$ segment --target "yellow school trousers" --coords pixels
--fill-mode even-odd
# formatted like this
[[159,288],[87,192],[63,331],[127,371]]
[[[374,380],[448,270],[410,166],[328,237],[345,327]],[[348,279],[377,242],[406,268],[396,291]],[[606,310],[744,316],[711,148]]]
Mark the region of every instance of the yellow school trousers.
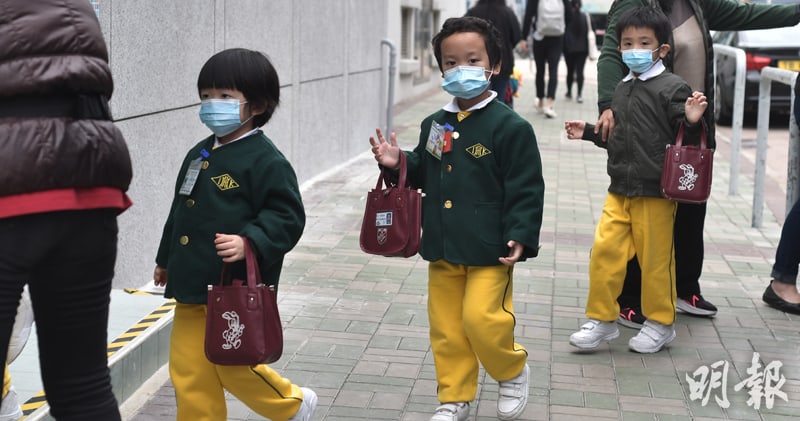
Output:
[[621,292],[626,274],[627,262],[636,254],[641,268],[641,297],[642,313],[646,318],[665,325],[674,324],[676,299],[673,229],[676,204],[668,199],[651,197],[628,197],[608,192],[600,220],[597,225],[590,258],[589,273],[590,286],[586,307],[586,314],[589,318],[607,322],[616,320],[620,314],[617,299]]
[[169,369],[176,396],[177,406],[177,421],[218,421],[227,419],[225,392],[227,390],[256,413],[273,421],[285,421],[295,415],[302,402],[302,393],[299,387],[295,385],[265,364],[253,366],[223,366],[210,363],[204,353],[206,305],[177,303],[175,310],[170,342]]
[[438,386],[437,393],[440,402],[468,402],[475,399],[478,386],[479,362],[494,380],[503,381],[516,377],[524,368],[527,358],[527,350],[514,341],[515,318],[512,302],[513,286],[513,266],[469,266],[453,264],[442,260],[429,263],[429,289],[428,309],[431,346],[434,358]]

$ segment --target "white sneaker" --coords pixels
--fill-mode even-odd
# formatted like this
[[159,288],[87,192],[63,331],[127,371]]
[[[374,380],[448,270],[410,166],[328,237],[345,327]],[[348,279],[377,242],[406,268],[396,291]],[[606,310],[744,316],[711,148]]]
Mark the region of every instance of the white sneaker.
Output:
[[499,394],[497,404],[497,415],[499,420],[515,420],[521,415],[525,408],[527,403],[529,390],[529,367],[526,363],[521,373],[516,377],[509,380],[499,382]]
[[314,413],[317,403],[318,399],[316,393],[312,390],[308,388],[302,387],[301,389],[303,393],[303,400],[296,414],[291,418],[287,421],[309,421]]
[[430,421],[466,421],[469,416],[469,402],[458,402],[456,403],[445,403],[438,407],[435,413],[431,418]]
[[594,349],[598,347],[602,341],[609,341],[619,336],[619,331],[616,325],[615,321],[609,322],[604,322],[590,318],[586,323],[582,325],[580,330],[574,333],[570,336],[569,343],[574,346],[583,349]]
[[538,114],[542,114],[544,113],[544,109],[542,105],[537,105],[539,104],[535,105],[535,110],[537,113]]
[[2,403],[0,406],[0,421],[16,421],[23,417],[23,412],[20,406],[15,388],[11,386],[6,396],[2,398]]
[[676,336],[674,325],[664,325],[654,321],[647,319],[644,323],[642,328],[637,335],[631,338],[628,343],[631,350],[641,353],[654,353],[659,351],[666,345],[673,341]]
[[557,117],[557,113],[554,111],[552,107],[546,107],[544,110],[544,112],[545,116],[549,118],[553,118]]

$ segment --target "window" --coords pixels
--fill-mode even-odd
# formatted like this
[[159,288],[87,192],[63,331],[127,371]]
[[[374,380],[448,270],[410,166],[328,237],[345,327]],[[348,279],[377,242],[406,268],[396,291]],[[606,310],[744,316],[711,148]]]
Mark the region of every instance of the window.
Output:
[[407,7],[401,7],[401,31],[400,54],[400,59],[413,59],[414,40],[413,38],[414,30],[413,32],[414,24],[414,9]]

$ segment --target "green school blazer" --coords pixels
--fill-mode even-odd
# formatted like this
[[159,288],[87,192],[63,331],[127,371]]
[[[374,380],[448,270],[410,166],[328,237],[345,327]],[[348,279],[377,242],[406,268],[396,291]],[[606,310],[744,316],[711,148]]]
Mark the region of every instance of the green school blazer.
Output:
[[[423,230],[420,254],[426,261],[444,259],[450,263],[474,266],[500,265],[498,258],[508,255],[507,241],[514,240],[525,245],[523,259],[537,256],[543,209],[544,183],[540,156],[534,131],[530,124],[509,107],[495,100],[482,109],[474,111],[459,123],[456,113],[439,110],[422,121],[419,143],[414,150],[406,153],[410,180],[415,187],[422,188],[426,195],[423,199]],[[451,126],[452,148],[439,159],[426,150],[433,123]]]
[[[156,264],[167,269],[165,296],[187,304],[206,304],[208,285],[219,282],[223,259],[217,256],[214,241],[215,233],[238,234],[250,239],[258,257],[263,283],[278,285],[284,254],[292,249],[299,239],[304,228],[305,214],[294,170],[284,156],[263,133],[259,132],[213,150],[213,136],[199,143],[189,151],[178,174],[174,197],[157,254]],[[180,190],[191,163],[199,158],[203,162],[191,195],[181,194]],[[233,276],[244,278],[245,271],[244,262],[237,262],[233,268]],[[202,149],[209,155],[205,158]]]

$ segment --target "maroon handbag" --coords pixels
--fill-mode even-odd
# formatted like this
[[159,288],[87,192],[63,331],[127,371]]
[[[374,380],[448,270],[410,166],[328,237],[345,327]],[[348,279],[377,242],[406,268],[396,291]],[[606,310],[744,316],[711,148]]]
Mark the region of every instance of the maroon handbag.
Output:
[[263,285],[256,257],[249,240],[245,238],[245,255],[247,274],[246,282],[239,279],[231,280],[229,264],[224,263],[219,284],[209,286],[206,324],[205,353],[210,362],[220,365],[253,365],[275,362],[281,357],[283,348],[282,326],[278,309],[274,285]]
[[[407,186],[407,167],[405,155],[401,150],[398,184],[393,186],[389,185],[388,169],[383,168],[379,176],[376,187],[368,193],[360,234],[360,249],[366,253],[386,256],[409,257],[414,255],[419,251],[421,231],[421,207],[422,193]],[[382,187],[386,182],[386,189]]]
[[685,125],[681,124],[676,139],[675,145],[667,145],[661,179],[661,187],[663,196],[676,202],[698,204],[705,203],[710,196],[713,167],[713,156],[714,150],[707,148],[705,127],[701,127],[700,146],[682,146]]

